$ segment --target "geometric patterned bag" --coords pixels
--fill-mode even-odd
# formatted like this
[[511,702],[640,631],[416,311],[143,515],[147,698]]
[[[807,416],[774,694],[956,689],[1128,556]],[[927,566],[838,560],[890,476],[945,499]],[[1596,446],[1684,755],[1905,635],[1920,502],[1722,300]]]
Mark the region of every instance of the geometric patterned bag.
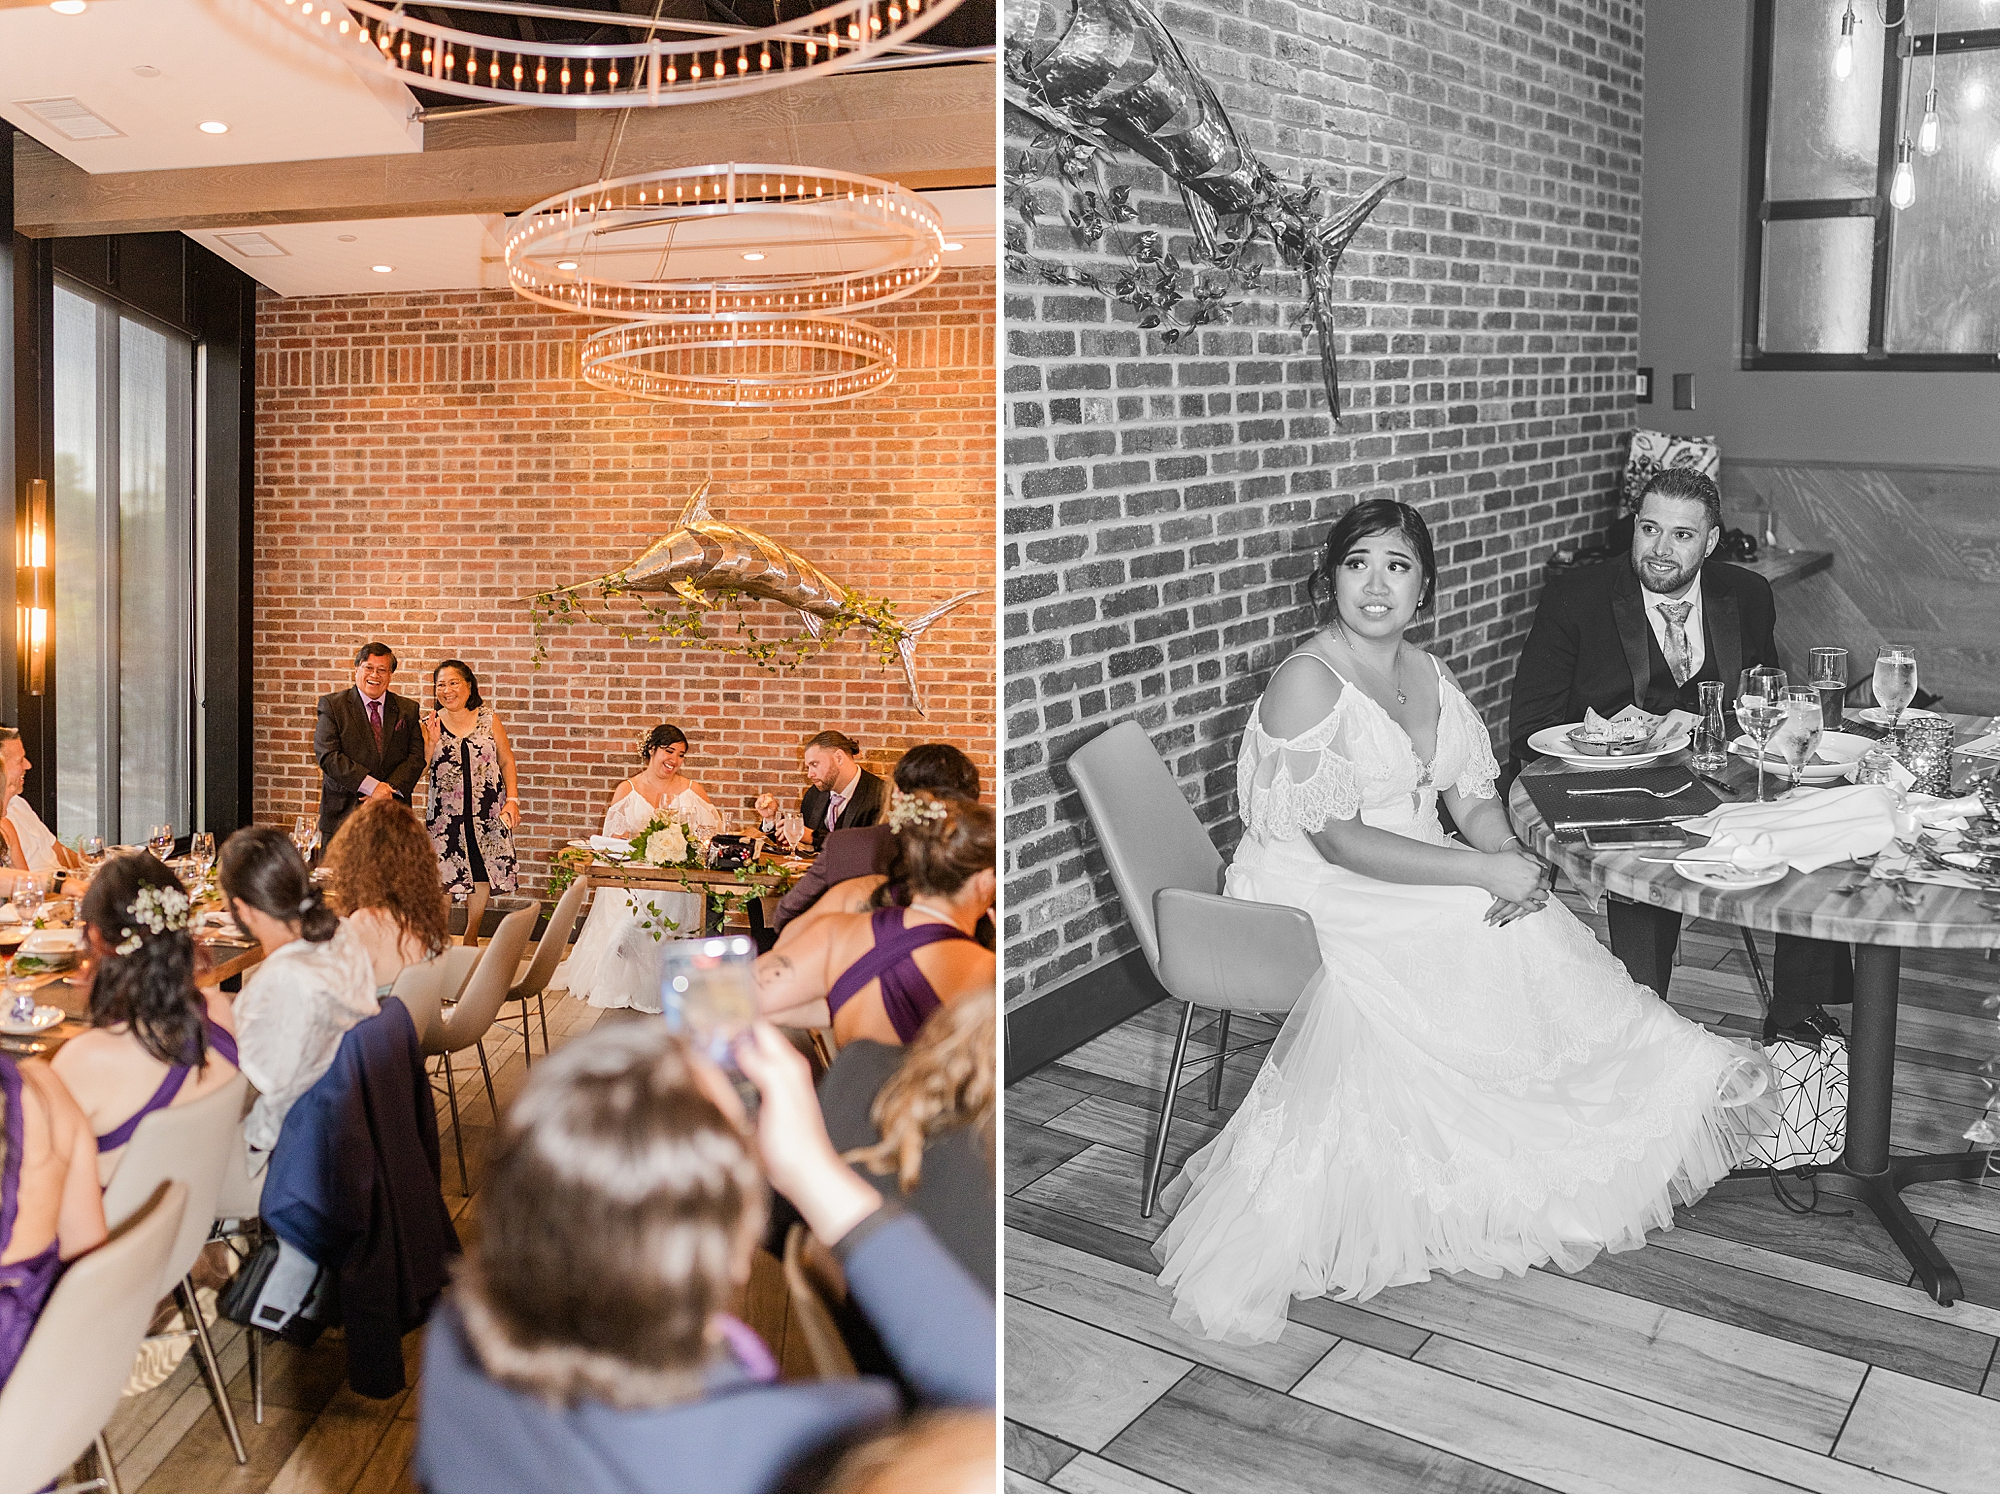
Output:
[[1755,1141],[1748,1162],[1781,1171],[1829,1165],[1839,1159],[1844,1149],[1848,1090],[1848,1050],[1845,1036],[1828,1036],[1817,1045],[1786,1040],[1768,1045],[1764,1050],[1774,1069],[1776,1090],[1782,1111],[1775,1134]]

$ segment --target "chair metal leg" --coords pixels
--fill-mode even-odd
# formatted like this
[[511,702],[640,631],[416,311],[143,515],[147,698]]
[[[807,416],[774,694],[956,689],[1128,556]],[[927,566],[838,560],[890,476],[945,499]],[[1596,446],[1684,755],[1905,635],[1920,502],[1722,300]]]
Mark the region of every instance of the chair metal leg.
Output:
[[1219,1107],[1222,1086],[1224,1062],[1228,1052],[1228,1037],[1231,1013],[1226,1010],[1220,1013],[1216,1048],[1215,1067],[1210,1079],[1208,1107],[1212,1112]]
[[455,1091],[455,1083],[449,1051],[441,1055],[453,1128],[454,1141],[461,1175],[461,1195],[469,1197],[469,1185],[462,1142],[462,1129]]
[[122,1494],[121,1486],[118,1481],[113,1460],[104,1435],[100,1432],[94,1441],[93,1447],[98,1474],[108,1494]]
[[254,1421],[261,1426],[264,1419],[264,1398],[263,1365],[264,1339],[262,1330],[252,1327],[245,1329],[248,1338],[248,1355],[253,1404]]
[[[489,1111],[497,1127],[499,1120],[496,1100],[487,1057],[484,1048],[482,1038],[475,1045],[489,1102]],[[524,1032],[523,1040],[525,1048],[527,1040]]]
[[1192,1003],[1187,1003],[1176,1041],[1158,1126],[1149,1162],[1142,1200],[1142,1218],[1150,1218],[1157,1197],[1158,1185],[1175,1100],[1185,1059],[1195,1008]]
[[[545,1057],[550,1052],[549,1039],[546,1021],[545,991],[537,991],[538,1015],[544,1047]],[[525,1010],[524,1012],[524,1028],[525,1026]]]
[[1750,966],[1765,1015],[1769,1014],[1772,1004],[1772,993],[1766,979],[1753,932],[1750,928],[1745,927],[1740,930],[1747,953]]
[[192,1323],[203,1368],[207,1376],[213,1401],[226,1430],[237,1462],[246,1465],[247,1457],[230,1404],[227,1384],[222,1377],[207,1327],[199,1308],[191,1278],[184,1277],[176,1289],[184,1313]]

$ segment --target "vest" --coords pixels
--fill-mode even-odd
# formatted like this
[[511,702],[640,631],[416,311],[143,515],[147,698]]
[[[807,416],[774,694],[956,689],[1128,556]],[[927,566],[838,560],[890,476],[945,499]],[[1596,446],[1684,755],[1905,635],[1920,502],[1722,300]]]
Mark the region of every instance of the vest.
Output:
[[1700,670],[1680,687],[1675,688],[1670,667],[1648,618],[1645,624],[1650,670],[1645,699],[1639,703],[1642,709],[1654,714],[1664,714],[1676,708],[1699,714],[1699,684],[1720,681],[1716,647],[1708,622],[1709,608],[1703,607],[1704,662]]

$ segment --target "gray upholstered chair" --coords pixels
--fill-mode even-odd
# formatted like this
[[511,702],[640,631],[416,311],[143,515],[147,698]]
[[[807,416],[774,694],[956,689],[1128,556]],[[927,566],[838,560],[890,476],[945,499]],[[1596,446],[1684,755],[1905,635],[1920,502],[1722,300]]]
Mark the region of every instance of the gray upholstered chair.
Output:
[[1219,1012],[1217,1045],[1211,1060],[1210,1109],[1219,1103],[1223,1060],[1228,1056],[1228,1022],[1231,1012],[1287,1013],[1322,966],[1311,916],[1296,908],[1220,896],[1224,863],[1140,726],[1127,719],[1076,750],[1067,761],[1147,964],[1167,994],[1185,1002],[1144,1185],[1141,1216],[1150,1217],[1156,1197],[1166,1141],[1197,1007]]

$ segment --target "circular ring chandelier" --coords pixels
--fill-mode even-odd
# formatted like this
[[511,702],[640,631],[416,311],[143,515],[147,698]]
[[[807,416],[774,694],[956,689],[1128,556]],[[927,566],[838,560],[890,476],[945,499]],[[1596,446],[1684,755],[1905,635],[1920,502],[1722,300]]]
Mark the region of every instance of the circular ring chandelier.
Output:
[[762,322],[640,322],[606,329],[586,339],[581,348],[581,372],[586,383],[609,392],[674,403],[741,409],[794,409],[858,398],[893,381],[897,367],[893,344],[886,335],[863,324],[817,317],[785,317]]
[[511,285],[524,298],[580,313],[623,319],[759,319],[782,315],[827,316],[864,310],[910,295],[934,281],[942,269],[944,234],[939,216],[920,196],[893,183],[836,170],[790,166],[727,164],[677,168],[600,182],[551,197],[523,212],[506,241],[504,255]]
[[621,43],[533,43],[469,31],[375,0],[282,0],[301,26],[344,48],[358,63],[417,89],[485,102],[560,108],[624,108],[706,101],[775,89],[848,69],[884,55],[912,52],[908,42],[955,9],[961,0],[842,0],[766,27],[648,18],[611,12],[491,0],[451,0],[450,9],[487,12],[506,18],[560,19],[601,27],[615,25],[645,33],[644,39]]

